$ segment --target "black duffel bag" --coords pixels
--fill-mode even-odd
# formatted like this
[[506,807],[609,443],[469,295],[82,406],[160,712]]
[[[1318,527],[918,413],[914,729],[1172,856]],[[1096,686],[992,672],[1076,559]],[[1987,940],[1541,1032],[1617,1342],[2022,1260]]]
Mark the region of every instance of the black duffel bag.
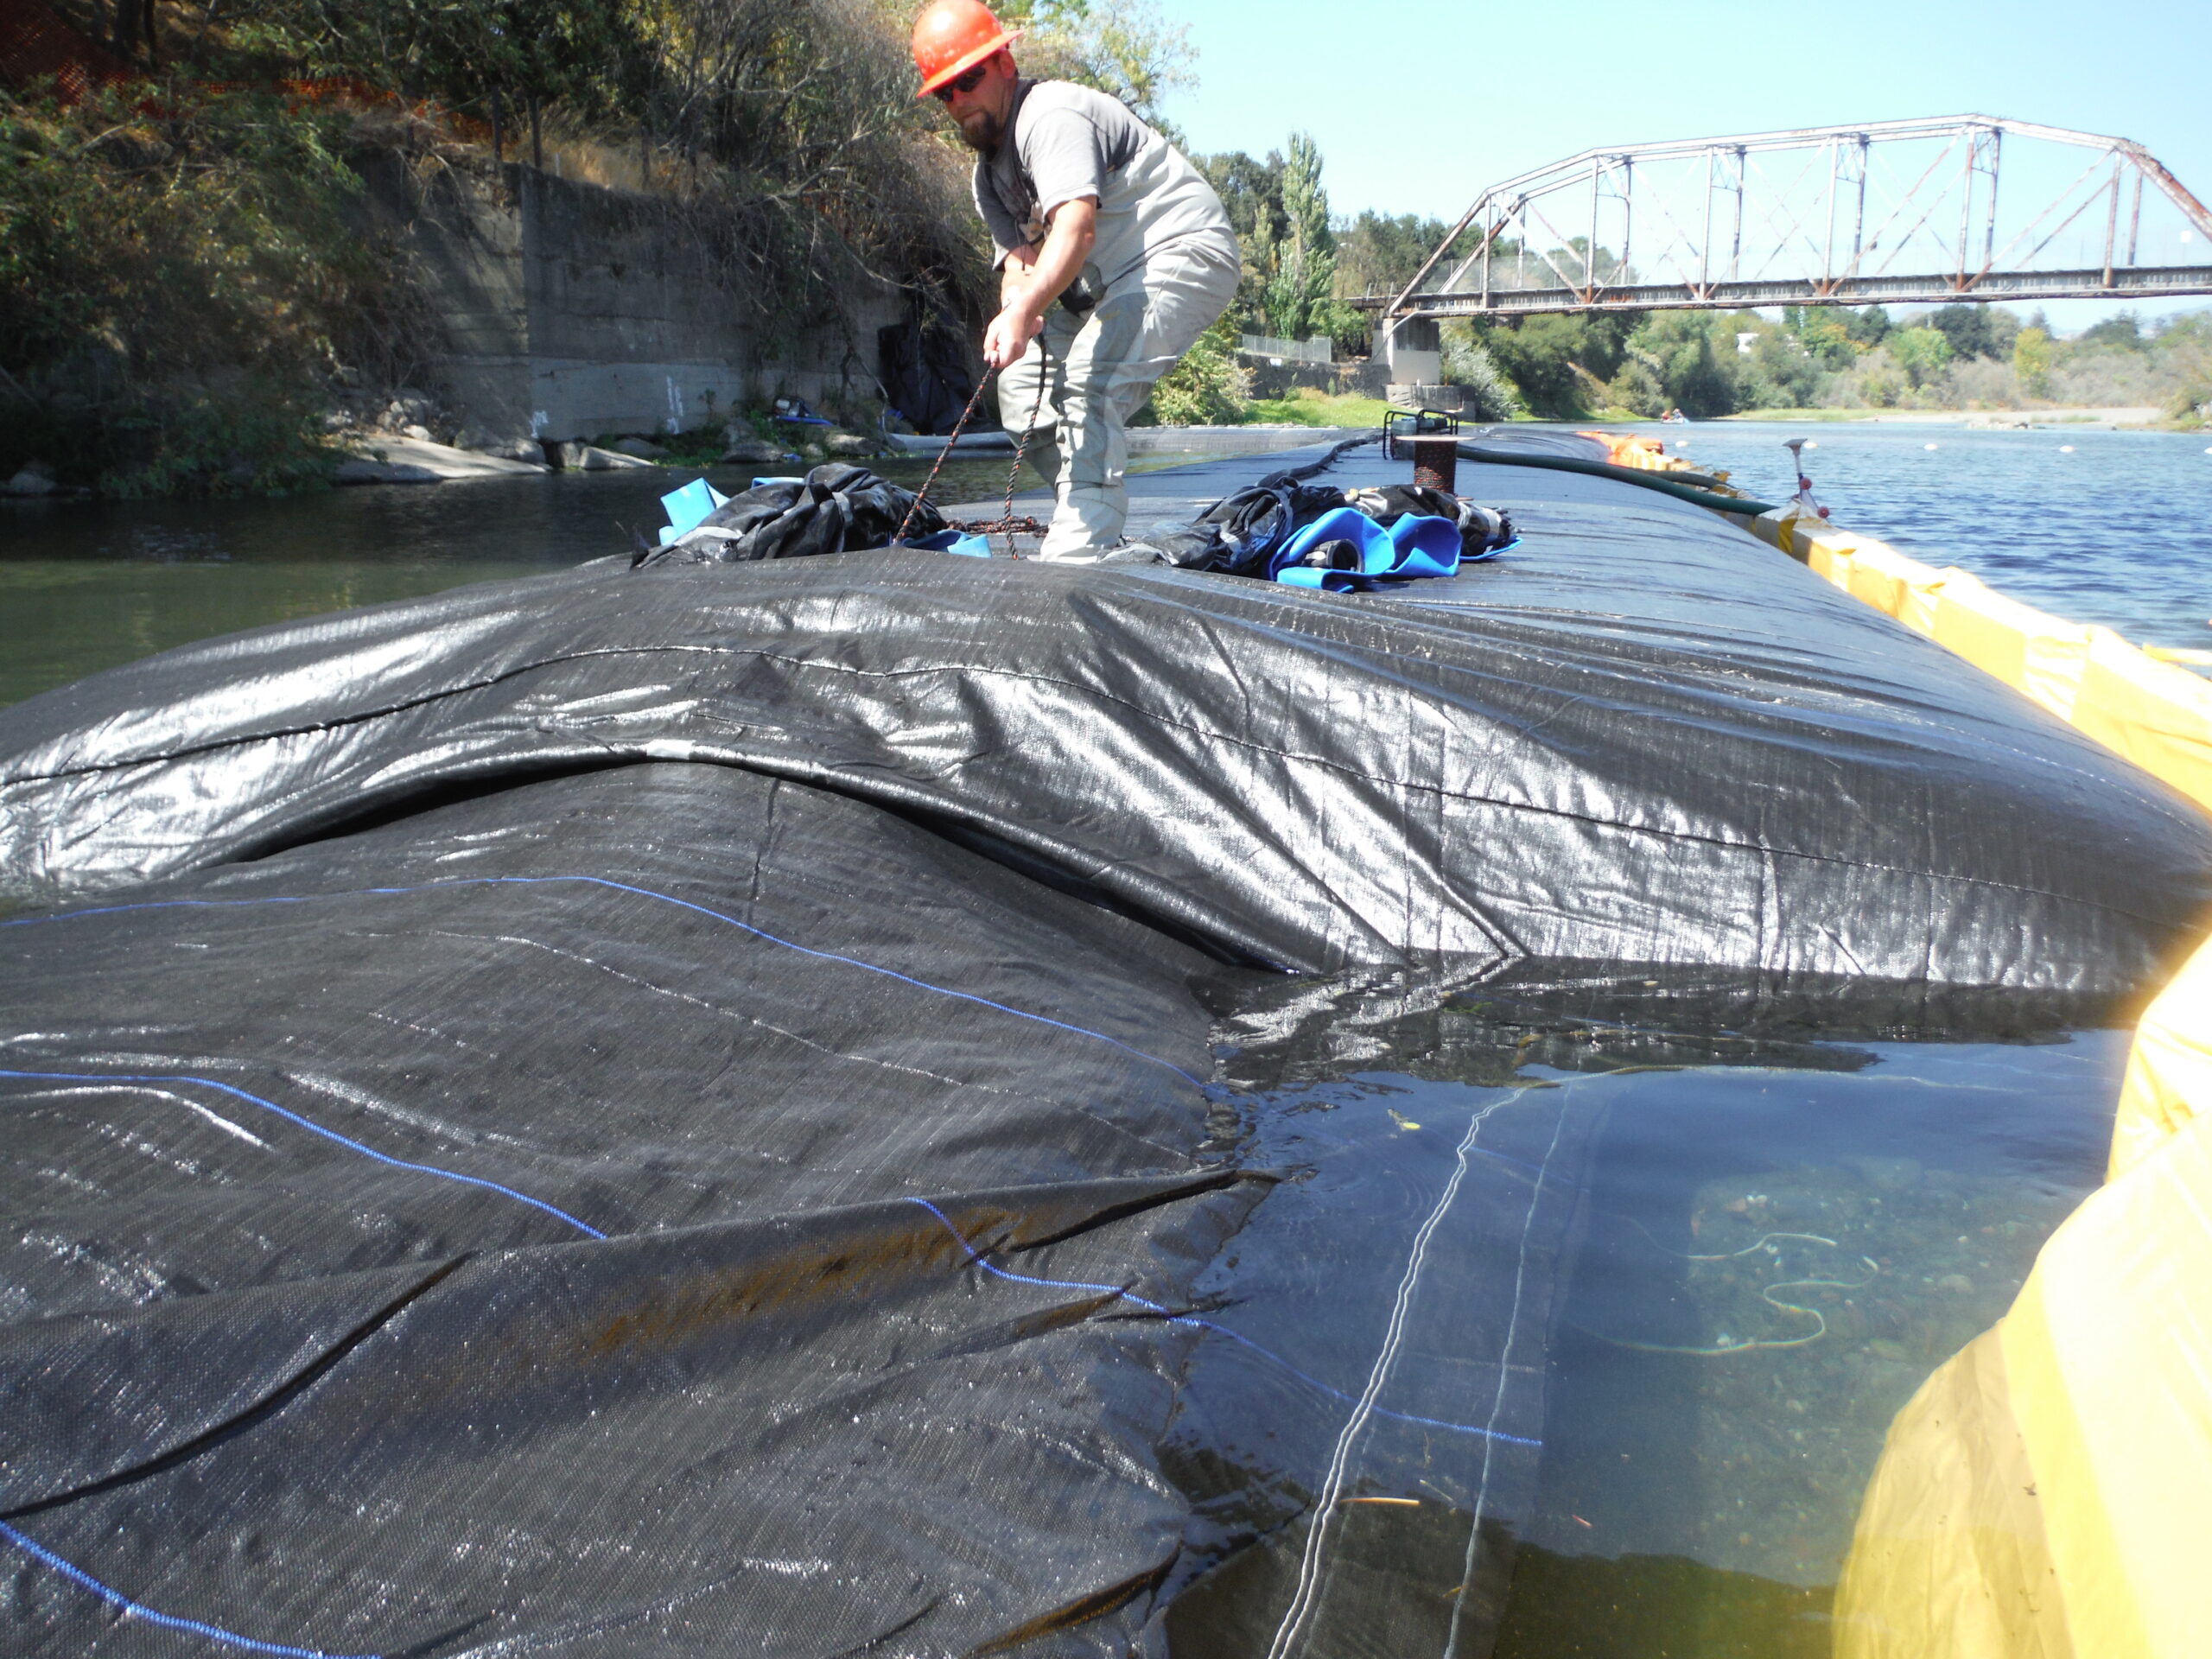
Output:
[[762,483],[729,499],[690,531],[663,546],[639,553],[632,566],[666,563],[733,563],[814,556],[887,546],[912,509],[909,539],[928,536],[947,527],[943,514],[925,500],[916,509],[916,495],[862,467],[833,462],[815,467],[800,481]]

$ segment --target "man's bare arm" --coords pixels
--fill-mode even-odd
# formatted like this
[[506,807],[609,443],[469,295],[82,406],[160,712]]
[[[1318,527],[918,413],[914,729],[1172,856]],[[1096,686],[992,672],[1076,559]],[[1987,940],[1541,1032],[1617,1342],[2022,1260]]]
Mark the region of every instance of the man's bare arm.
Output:
[[1001,273],[1001,305],[1002,310],[1014,302],[1021,291],[1033,277],[1037,260],[1043,245],[1039,243],[1009,251],[1003,263]]
[[1002,278],[1002,309],[988,329],[984,344],[985,362],[994,368],[1006,368],[1027,353],[1028,340],[1041,331],[1044,312],[1079,275],[1094,246],[1096,236],[1097,199],[1087,196],[1067,201],[1054,210],[1046,238],[1025,270],[1016,273],[1016,259],[1027,250],[1009,253]]

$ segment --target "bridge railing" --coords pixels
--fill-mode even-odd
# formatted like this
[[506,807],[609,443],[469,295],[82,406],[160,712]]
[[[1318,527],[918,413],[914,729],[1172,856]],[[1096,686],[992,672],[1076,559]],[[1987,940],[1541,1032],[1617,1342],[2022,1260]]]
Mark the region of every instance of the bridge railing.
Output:
[[1334,341],[1325,337],[1299,340],[1243,334],[1240,337],[1239,350],[1245,354],[1294,363],[1327,365],[1334,360]]

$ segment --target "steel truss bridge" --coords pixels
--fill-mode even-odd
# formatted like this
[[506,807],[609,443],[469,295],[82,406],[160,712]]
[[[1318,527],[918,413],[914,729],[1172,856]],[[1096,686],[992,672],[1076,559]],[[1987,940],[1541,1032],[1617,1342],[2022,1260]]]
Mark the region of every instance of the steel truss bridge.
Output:
[[2163,164],[2134,142],[1979,115],[1812,129],[1591,150],[1485,189],[1402,292],[1351,302],[1379,312],[1378,335],[1413,320],[1624,310],[1847,305],[2113,296],[2157,298],[2212,293],[2212,213]]

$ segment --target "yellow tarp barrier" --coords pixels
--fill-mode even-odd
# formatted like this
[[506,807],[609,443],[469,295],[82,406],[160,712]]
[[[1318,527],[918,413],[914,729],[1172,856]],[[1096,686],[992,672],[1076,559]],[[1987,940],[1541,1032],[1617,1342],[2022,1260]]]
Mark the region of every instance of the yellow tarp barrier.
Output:
[[2200,950],[2151,1004],[2139,1025],[2123,1082],[2112,1141],[2107,1179],[2118,1179],[2212,1105],[2212,944]]
[[[2212,942],[2207,942],[2152,1004],[2139,1024],[2115,1122],[2107,1184],[2051,1236],[2007,1318],[1936,1372],[1895,1421],[1864,1503],[1835,1603],[1834,1650],[1840,1659],[2190,1659],[2212,1656]],[[1997,594],[1965,570],[1923,566],[1879,543],[1838,530],[1792,505],[1753,522],[1754,531],[1847,592],[1945,645],[2212,810],[2212,684],[2103,629],[2069,623]]]

